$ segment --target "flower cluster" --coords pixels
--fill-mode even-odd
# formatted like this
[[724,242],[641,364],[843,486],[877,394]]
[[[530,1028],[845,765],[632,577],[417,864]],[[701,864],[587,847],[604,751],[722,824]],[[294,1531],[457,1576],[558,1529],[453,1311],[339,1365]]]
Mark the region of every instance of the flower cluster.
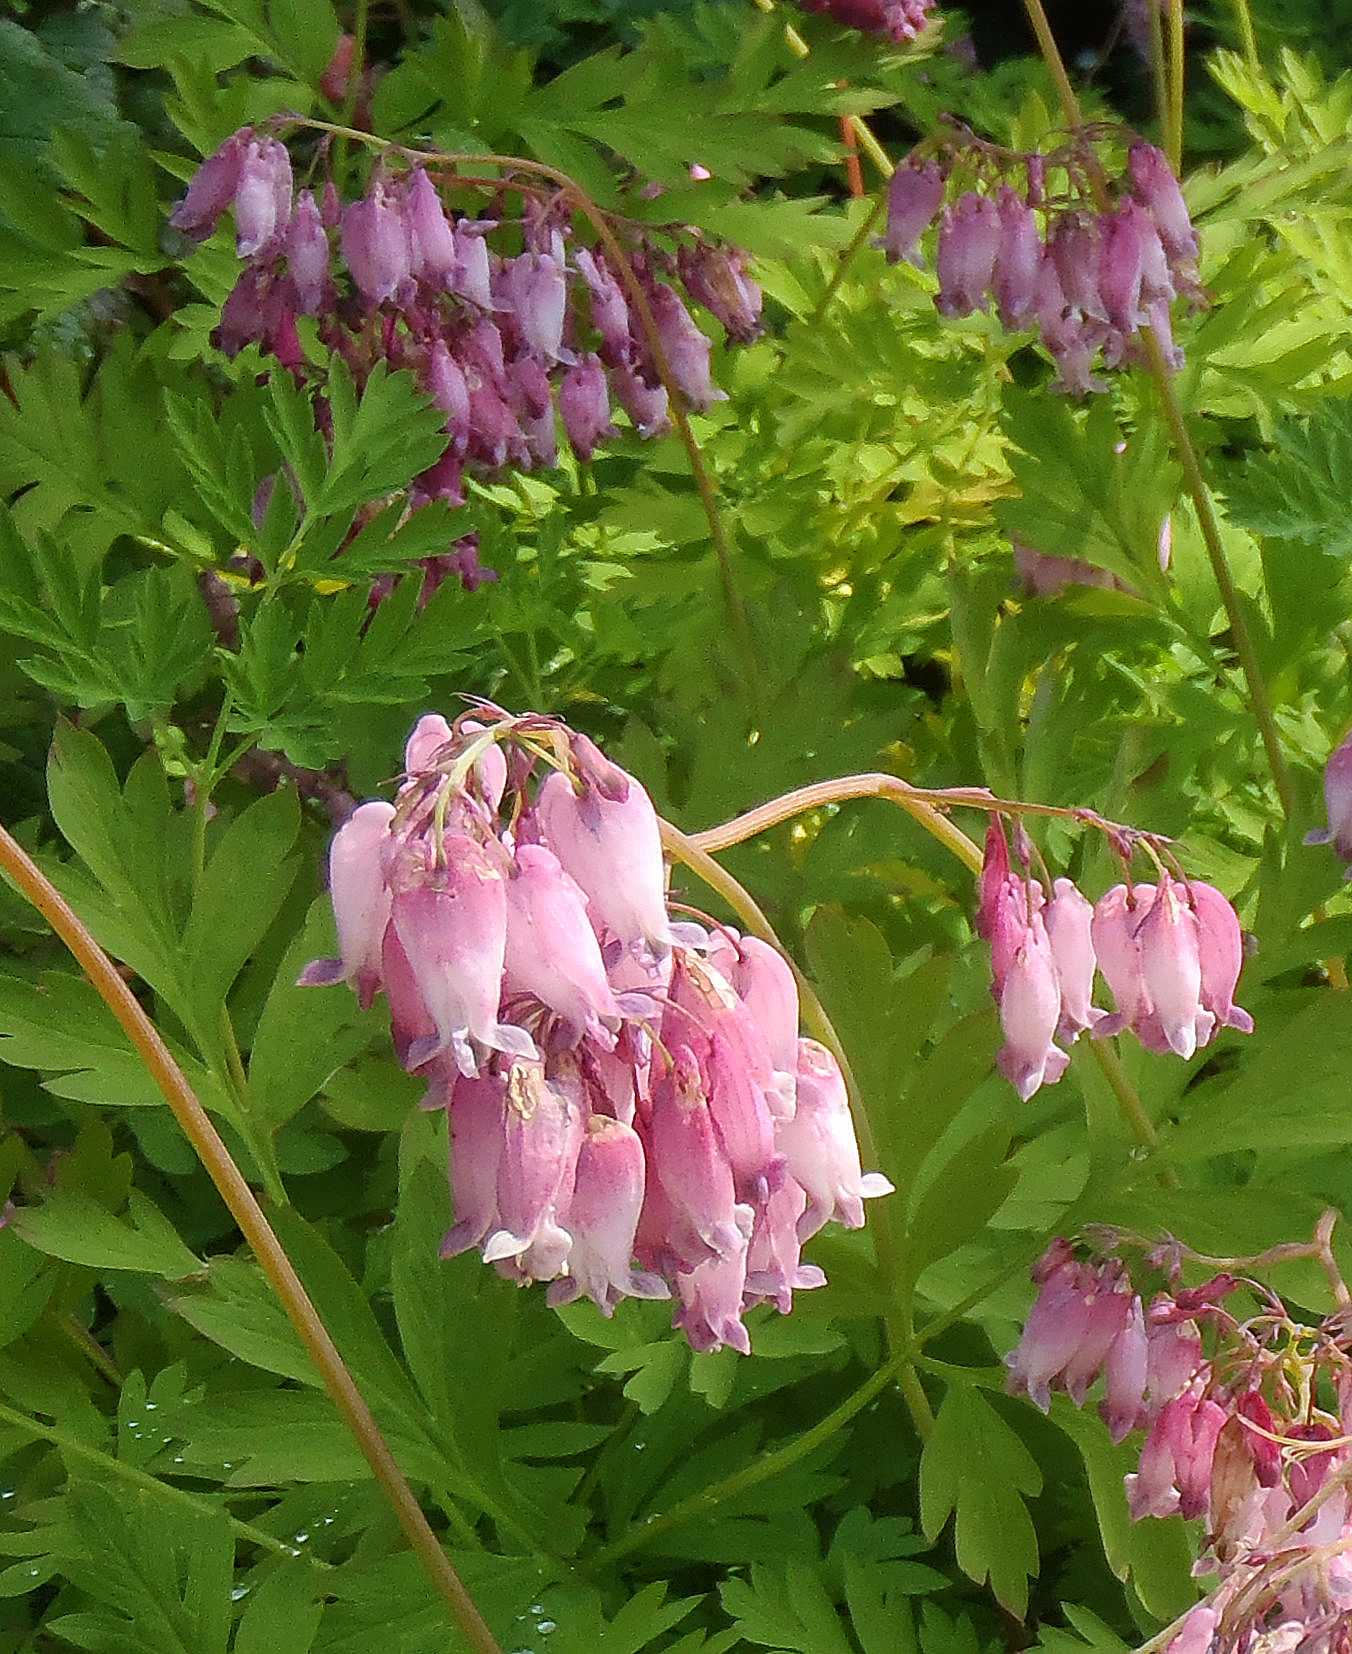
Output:
[[842,26],[868,34],[889,38],[898,43],[915,39],[926,25],[934,0],[800,0],[801,8],[807,12],[826,15]]
[[[1019,1344],[1007,1359],[1010,1390],[1028,1395],[1045,1413],[1052,1389],[1064,1390],[1079,1407],[1097,1378],[1106,1381],[1100,1411],[1117,1442],[1138,1430],[1146,1432],[1137,1470],[1125,1478],[1132,1517],[1181,1515],[1206,1520],[1208,1554],[1197,1570],[1218,1573],[1216,1588],[1184,1618],[1169,1645],[1170,1654],[1204,1654],[1213,1646],[1238,1651],[1324,1649],[1352,1609],[1352,1505],[1346,1483],[1352,1475],[1352,1374],[1345,1311],[1316,1328],[1299,1325],[1271,1291],[1226,1269],[1195,1288],[1179,1286],[1182,1249],[1170,1242],[1145,1260],[1152,1271],[1165,1268],[1167,1286],[1146,1300],[1137,1291],[1120,1259],[1079,1259],[1067,1241],[1056,1240],[1032,1273],[1040,1289]],[[1244,1321],[1230,1307],[1238,1291],[1256,1294],[1259,1312]],[[1273,1254],[1316,1254],[1331,1262],[1326,1247],[1278,1247]]]
[[[1006,165],[988,191],[969,189],[945,206],[954,159],[917,152],[895,172],[889,186],[887,229],[882,244],[890,263],[914,257],[920,237],[938,217],[936,306],[944,316],[961,317],[993,307],[1002,325],[1013,332],[1036,327],[1059,369],[1059,387],[1081,395],[1104,386],[1091,372],[1097,358],[1112,369],[1139,356],[1138,330],[1150,326],[1170,366],[1176,370],[1184,359],[1172,342],[1171,302],[1181,294],[1196,305],[1205,298],[1197,277],[1198,241],[1176,179],[1162,151],[1141,141],[1129,148],[1126,176],[1109,188],[1095,159],[1073,149],[1060,157],[1022,156],[1015,161],[1023,188],[1011,185]],[[1065,173],[1066,191],[1050,195],[1047,180],[1058,171]],[[982,148],[973,161],[984,168],[992,153]]]
[[[224,306],[215,342],[231,357],[253,342],[298,375],[306,365],[297,321],[311,317],[327,350],[342,357],[360,385],[378,362],[412,370],[446,416],[447,453],[415,483],[414,494],[460,504],[463,471],[553,466],[557,459],[556,414],[577,457],[589,461],[599,443],[618,434],[612,422],[612,398],[645,437],[668,429],[668,395],[634,296],[600,248],[570,247],[570,206],[561,195],[528,194],[521,221],[448,213],[430,171],[418,164],[401,172],[376,164],[363,197],[344,206],[331,182],[320,195],[294,190],[290,154],[278,138],[243,128],[206,160],[171,215],[171,224],[196,240],[212,234],[226,209],[234,207],[237,254],[246,264]],[[761,295],[736,252],[711,245],[691,234],[674,257],[637,238],[628,258],[676,390],[696,410],[724,398],[710,377],[710,346],[669,277],[724,325],[730,340],[747,341],[758,333]],[[499,240],[522,248],[509,255],[497,249]]]
[[787,1313],[794,1291],[823,1284],[822,1271],[800,1261],[800,1245],[830,1220],[861,1227],[864,1199],[891,1191],[885,1177],[862,1173],[841,1070],[827,1048],[798,1034],[798,995],[791,968],[769,944],[726,928],[671,922],[658,820],[645,790],[584,737],[543,716],[514,718],[489,707],[450,725],[436,714],[421,718],[407,744],[404,782],[395,801],[363,803],[334,837],[329,878],[342,958],[313,962],[300,977],[304,984],[350,983],[365,1007],[386,994],[396,1052],[404,1068],[427,1079],[429,1104],[448,1113],[454,1222],[441,1250],[448,1258],[474,1247],[508,1279],[548,1281],[554,1306],[586,1294],[608,1315],[623,1296],[677,1299],[675,1321],[697,1350],[750,1349],[742,1312],[764,1301]]
[[[992,947],[993,987],[1005,1041],[996,1061],[1025,1101],[1043,1084],[1059,1081],[1070,1060],[1063,1048],[1087,1031],[1097,1039],[1132,1029],[1149,1051],[1190,1057],[1225,1027],[1252,1032],[1252,1018],[1232,1000],[1244,959],[1240,924],[1229,901],[1214,886],[1195,880],[1178,881],[1163,867],[1156,884],[1117,884],[1093,905],[1068,878],[1056,878],[1049,895],[1039,880],[1012,870],[1004,826],[994,817],[987,836],[975,929]],[[1112,1013],[1091,1004],[1096,970],[1105,979],[1118,1009]]]

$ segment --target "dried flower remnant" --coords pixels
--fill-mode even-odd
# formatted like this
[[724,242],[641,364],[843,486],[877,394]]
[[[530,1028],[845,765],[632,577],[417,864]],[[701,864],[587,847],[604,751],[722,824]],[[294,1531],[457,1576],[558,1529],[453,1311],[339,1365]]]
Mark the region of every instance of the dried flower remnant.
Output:
[[[1161,150],[1140,141],[1129,146],[1125,177],[1107,181],[1097,157],[1082,138],[1052,156],[1007,153],[973,142],[926,142],[897,168],[889,185],[887,229],[880,243],[890,263],[913,258],[921,236],[937,220],[936,305],[943,316],[959,318],[993,308],[1002,326],[1014,333],[1035,326],[1058,369],[1057,387],[1079,395],[1104,388],[1092,369],[1097,361],[1109,370],[1144,358],[1138,335],[1143,326],[1153,328],[1167,363],[1176,371],[1184,361],[1172,338],[1171,304],[1180,295],[1195,307],[1206,301],[1195,270],[1199,244],[1178,184]],[[963,188],[945,205],[949,181],[965,177],[978,187]],[[1060,175],[1064,187],[1048,190],[1048,174]]]
[[[1069,1062],[1065,1048],[1085,1032],[1098,1039],[1131,1029],[1149,1051],[1190,1057],[1226,1027],[1252,1033],[1253,1019],[1233,1001],[1243,961],[1242,932],[1233,908],[1221,892],[1201,881],[1179,880],[1164,868],[1157,884],[1116,885],[1092,905],[1069,879],[1056,878],[1049,894],[1038,879],[1012,871],[1005,825],[995,816],[988,831],[974,927],[992,948],[992,987],[1005,1037],[997,1064],[1025,1101],[1043,1084],[1059,1081]],[[1117,1007],[1112,1013],[1091,1003],[1096,971],[1105,979]]]
[[455,1222],[442,1247],[448,1257],[476,1247],[509,1280],[547,1282],[555,1306],[587,1295],[608,1315],[622,1296],[673,1299],[675,1322],[696,1349],[751,1348],[742,1314],[758,1302],[790,1310],[794,1292],[823,1284],[822,1271],[801,1261],[800,1246],[829,1220],[860,1228],[864,1201],[891,1191],[885,1177],[862,1171],[839,1065],[826,1047],[800,1036],[796,986],[790,968],[770,946],[729,929],[671,921],[658,821],[645,790],[583,736],[544,716],[513,717],[487,706],[450,723],[424,716],[410,736],[397,800],[363,804],[333,839],[329,879],[343,957],[307,965],[302,984],[351,983],[365,1004],[386,995],[398,1060],[427,1081],[429,1103],[448,1113]]
[[[1206,1521],[1204,1550],[1194,1572],[1216,1580],[1207,1599],[1188,1612],[1168,1646],[1171,1654],[1205,1654],[1220,1623],[1226,1625],[1226,1648],[1249,1654],[1267,1650],[1341,1646],[1332,1635],[1352,1607],[1352,1506],[1347,1492],[1352,1371],[1347,1348],[1346,1309],[1315,1326],[1303,1324],[1255,1273],[1267,1261],[1314,1258],[1347,1300],[1331,1247],[1333,1213],[1324,1216],[1311,1243],[1281,1245],[1253,1260],[1195,1259],[1175,1241],[1145,1251],[1142,1273],[1157,1285],[1143,1295],[1121,1256],[1088,1255],[1059,1238],[1032,1272],[1038,1291],[1019,1344],[1007,1358],[1010,1391],[1026,1394],[1045,1412],[1058,1389],[1080,1407],[1100,1377],[1106,1387],[1099,1408],[1117,1442],[1144,1431],[1137,1468],[1124,1479],[1133,1519],[1181,1515]],[[1181,1285],[1182,1268],[1189,1260],[1212,1273],[1197,1287]],[[1119,1254],[1138,1243],[1118,1235],[1110,1249]],[[1322,1508],[1302,1519],[1303,1508],[1318,1496]]]

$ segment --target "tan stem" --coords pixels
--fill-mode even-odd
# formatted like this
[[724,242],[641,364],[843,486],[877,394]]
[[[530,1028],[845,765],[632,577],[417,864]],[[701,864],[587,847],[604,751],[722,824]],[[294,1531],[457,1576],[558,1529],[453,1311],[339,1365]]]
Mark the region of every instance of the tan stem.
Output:
[[14,838],[0,826],[0,867],[66,944],[135,1047],[253,1251],[419,1559],[475,1654],[503,1653],[438,1541],[367,1405],[271,1225],[211,1121],[158,1032],[122,977],[81,920]]

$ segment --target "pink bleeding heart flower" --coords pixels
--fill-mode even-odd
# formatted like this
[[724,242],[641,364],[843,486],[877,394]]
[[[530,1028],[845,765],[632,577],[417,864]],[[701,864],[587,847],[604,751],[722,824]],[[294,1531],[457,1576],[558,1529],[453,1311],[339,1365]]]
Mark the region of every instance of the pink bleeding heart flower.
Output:
[[440,1246],[441,1258],[452,1258],[483,1244],[489,1235],[503,1229],[498,1203],[497,1179],[505,1138],[504,1113],[508,1083],[501,1075],[491,1074],[472,1079],[452,1075],[445,1095],[450,1138],[450,1181],[454,1222]]
[[343,981],[352,983],[363,1009],[369,1008],[383,983],[381,959],[383,939],[390,920],[392,897],[385,875],[384,854],[390,842],[390,827],[396,813],[393,806],[381,800],[361,804],[334,837],[329,856],[329,882],[341,959],[312,961],[300,974],[298,986],[321,986]]
[[1054,882],[1052,898],[1042,914],[1059,983],[1061,1004],[1057,1032],[1059,1037],[1072,1041],[1104,1019],[1106,1013],[1091,1004],[1096,962],[1091,933],[1093,906],[1069,879],[1059,878]]
[[939,284],[935,307],[946,317],[963,317],[988,307],[987,293],[993,278],[1001,240],[1002,223],[999,209],[993,199],[969,191],[943,213],[936,255],[936,273]]
[[893,173],[888,189],[886,231],[880,243],[889,264],[913,259],[921,236],[935,220],[943,201],[945,186],[943,174],[937,162],[930,160],[921,163],[898,166]]
[[205,240],[214,232],[221,215],[235,200],[239,187],[246,150],[252,136],[250,129],[245,127],[238,130],[210,156],[206,158],[192,179],[184,196],[171,211],[169,221],[173,227],[197,241]]
[[1188,903],[1186,888],[1178,886],[1167,869],[1162,872],[1153,899],[1135,925],[1134,938],[1139,952],[1141,981],[1153,1011],[1136,1030],[1149,1050],[1157,1048],[1160,1037],[1167,1048],[1186,1060],[1212,1037],[1216,1018],[1202,1005],[1200,941],[1197,917]]
[[1306,845],[1332,844],[1339,858],[1348,864],[1348,874],[1352,877],[1352,732],[1334,750],[1327,761],[1324,776],[1324,787],[1328,824],[1326,828],[1313,830],[1305,835]]
[[605,1115],[591,1114],[579,1148],[567,1223],[573,1239],[566,1263],[567,1275],[550,1286],[549,1301],[554,1308],[584,1295],[590,1297],[608,1318],[617,1304],[625,1296],[653,1299],[668,1299],[671,1289],[657,1274],[633,1268],[636,1231],[644,1197],[647,1171],[641,1139],[631,1127]]
[[1243,937],[1238,918],[1229,900],[1215,886],[1191,879],[1188,884],[1188,897],[1197,919],[1202,1006],[1213,1017],[1217,1027],[1227,1027],[1250,1034],[1254,1027],[1252,1015],[1234,1004],[1233,997],[1242,968],[1244,956]]
[[341,247],[344,260],[366,305],[371,309],[396,296],[412,275],[412,256],[407,225],[400,200],[378,180],[364,198],[348,206],[343,212],[341,228]]
[[242,260],[269,256],[285,233],[292,216],[292,173],[289,155],[284,145],[269,136],[261,140],[252,139],[244,145],[234,199],[237,233],[237,254]]
[[508,1071],[503,1116],[503,1138],[497,1173],[497,1214],[500,1227],[485,1239],[482,1250],[483,1261],[506,1264],[509,1278],[552,1280],[562,1272],[573,1241],[565,1224],[583,1132],[583,1115],[563,1087],[546,1079],[543,1063],[517,1060]]
[[517,846],[506,886],[507,919],[503,985],[505,994],[525,993],[533,996],[563,1019],[574,1043],[585,1035],[604,1046],[612,1046],[621,1013],[608,983],[597,938],[587,916],[587,898],[579,885],[565,872],[557,857],[546,846],[524,843]]
[[819,1042],[805,1038],[798,1042],[796,1110],[792,1118],[777,1122],[776,1145],[787,1161],[789,1175],[807,1192],[807,1205],[799,1224],[799,1238],[806,1241],[828,1221],[835,1220],[852,1229],[864,1224],[863,1201],[893,1193],[893,1185],[880,1172],[863,1173],[844,1078],[834,1055]]
[[622,797],[606,797],[597,785],[584,783],[577,790],[565,774],[555,772],[546,777],[537,794],[533,810],[545,842],[587,895],[592,923],[627,946],[641,946],[660,954],[670,946],[671,934],[665,906],[665,878],[659,825],[650,799],[638,781],[626,776]]
[[558,392],[559,411],[570,445],[579,460],[585,463],[590,461],[599,442],[617,436],[619,431],[612,422],[608,387],[601,359],[597,354],[589,352],[581,356],[565,373]]
[[463,834],[444,835],[444,865],[427,868],[403,865],[396,874],[392,911],[394,926],[411,968],[422,1001],[435,1026],[436,1035],[415,1042],[408,1054],[409,1067],[417,1067],[448,1051],[462,1074],[475,1078],[480,1070],[476,1047],[530,1057],[537,1056],[533,1041],[523,1030],[498,1023],[497,1017],[507,932],[507,906],[504,876],[480,844]]
[[807,1204],[806,1191],[788,1176],[756,1209],[746,1266],[745,1300],[748,1307],[755,1302],[772,1302],[783,1315],[791,1312],[793,1291],[814,1289],[826,1283],[825,1273],[818,1267],[801,1263],[800,1229]]
[[676,1276],[675,1284],[680,1304],[673,1318],[673,1326],[684,1331],[692,1348],[698,1352],[713,1352],[727,1345],[743,1354],[750,1354],[750,1336],[741,1318],[745,1288],[751,1218],[749,1206],[736,1208],[738,1224],[734,1242],[717,1255]]

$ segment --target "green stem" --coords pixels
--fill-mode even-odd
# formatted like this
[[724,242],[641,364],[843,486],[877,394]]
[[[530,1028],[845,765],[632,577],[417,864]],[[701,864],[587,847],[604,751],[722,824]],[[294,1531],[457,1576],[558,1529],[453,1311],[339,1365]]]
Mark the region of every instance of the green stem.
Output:
[[1232,0],[1242,52],[1249,67],[1256,70],[1261,68],[1261,59],[1250,7],[1249,0]]
[[1149,65],[1156,114],[1162,134],[1167,134],[1170,102],[1164,38],[1163,22],[1158,4],[1152,0],[1147,6]]
[[[1140,1097],[1127,1076],[1113,1042],[1106,1039],[1091,1039],[1089,1047],[1118,1103],[1127,1124],[1143,1147],[1152,1152],[1159,1147],[1159,1134]],[[1160,1167],[1157,1176],[1161,1187],[1173,1190],[1179,1187],[1177,1175],[1171,1166]]]
[[[156,1494],[171,1502],[205,1516],[224,1515],[238,1536],[273,1554],[289,1558],[296,1554],[294,1548],[262,1529],[236,1518],[211,1500],[162,1480],[81,1440],[57,1426],[43,1424],[0,1401],[0,1421],[48,1443],[57,1449],[65,1459],[81,1459],[95,1466],[104,1475],[121,1479],[144,1491]],[[332,1565],[312,1555],[309,1559],[314,1566],[329,1569]]]
[[1248,623],[1228,564],[1212,499],[1202,472],[1199,456],[1192,443],[1174,379],[1153,329],[1143,328],[1140,335],[1183,471],[1213,573],[1225,609],[1234,646],[1245,680],[1250,703],[1285,818],[1289,820],[1298,812],[1296,794],[1284,756],[1269,694]]
[[1082,116],[1077,97],[1071,84],[1060,52],[1051,29],[1041,0],[1024,0],[1025,10],[1037,41],[1039,50],[1052,77],[1068,126],[1073,129],[1082,126]]
[[854,259],[865,245],[872,230],[885,207],[885,197],[879,195],[855,235],[841,253],[825,290],[807,319],[806,325],[810,328],[818,325],[833,301]]
[[[1272,707],[1255,647],[1224,552],[1217,517],[1176,389],[1175,380],[1154,330],[1146,326],[1139,330],[1150,374],[1156,385],[1226,614],[1235,648],[1246,683],[1252,713],[1258,727],[1284,815],[1289,821],[1296,812],[1297,800],[1281,747]],[[1040,0],[1023,0],[1044,57],[1057,86],[1067,124],[1074,127],[1081,123],[1081,113]],[[1178,54],[1177,73],[1181,83],[1182,21],[1180,0],[1170,0],[1171,57]]]
[[0,869],[53,927],[117,1019],[151,1074],[258,1260],[423,1567],[475,1654],[502,1654],[499,1647],[421,1509],[368,1406],[254,1194],[154,1025],[86,926],[9,832],[0,826]]
[[1039,1237],[1036,1250],[1026,1252],[914,1335],[837,1407],[816,1424],[775,1451],[763,1455],[722,1480],[679,1502],[670,1511],[642,1522],[587,1560],[587,1572],[597,1572],[685,1523],[708,1514],[723,1503],[792,1467],[847,1425],[909,1367],[926,1344],[959,1321],[1011,1279],[1027,1270],[1046,1246],[1046,1236]]
[[788,1469],[826,1442],[881,1394],[913,1360],[919,1346],[916,1339],[899,1351],[825,1418],[775,1451],[756,1458],[731,1475],[678,1502],[671,1510],[642,1522],[588,1559],[587,1572],[598,1572],[683,1524],[708,1514],[722,1504]]
[[1169,0],[1168,25],[1168,100],[1165,111],[1164,148],[1175,173],[1181,176],[1183,155],[1185,64],[1183,0]]
[[71,1313],[57,1313],[49,1308],[45,1316],[57,1330],[101,1376],[113,1389],[120,1390],[124,1381],[124,1376],[107,1352],[90,1331]]

